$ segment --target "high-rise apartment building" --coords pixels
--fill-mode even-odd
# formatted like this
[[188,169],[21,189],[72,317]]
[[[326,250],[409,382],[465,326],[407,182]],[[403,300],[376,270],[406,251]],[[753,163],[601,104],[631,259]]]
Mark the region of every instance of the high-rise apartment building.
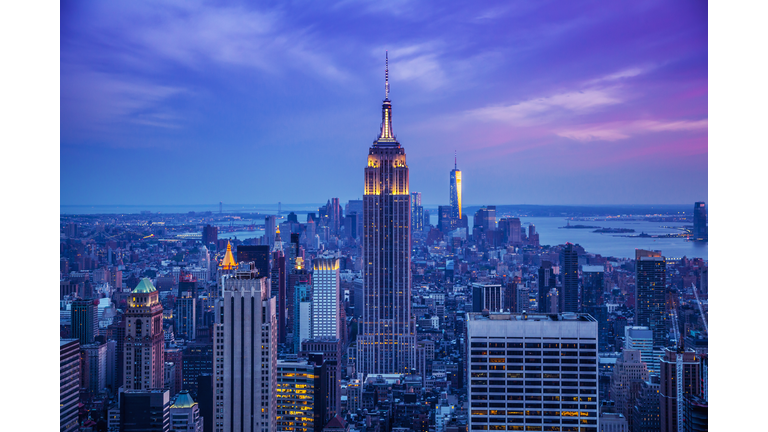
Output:
[[560,308],[560,312],[579,312],[579,307],[578,297],[579,293],[579,273],[578,256],[573,244],[567,242],[560,255],[561,267],[561,289],[559,293]]
[[380,132],[369,151],[364,177],[364,211],[363,255],[364,301],[363,317],[360,323],[360,332],[357,339],[359,372],[376,374],[403,372],[415,369],[415,323],[411,316],[411,249],[409,174],[405,152],[393,133],[392,124],[392,106],[389,97],[388,65],[385,74],[385,97],[382,107],[382,120]]
[[267,278],[259,277],[256,269],[240,269],[224,276],[222,295],[216,303],[216,311],[214,363],[214,431],[219,432],[250,431],[275,432],[276,405],[275,400],[276,383],[277,337],[276,299],[270,295],[270,288],[267,283]]
[[123,385],[125,390],[139,390],[162,389],[164,385],[164,335],[162,323],[163,319],[163,308],[159,300],[159,294],[148,278],[143,278],[131,293],[128,299],[128,307],[123,319],[126,321],[125,334],[125,341],[123,347]]
[[340,319],[340,309],[341,297],[340,288],[339,259],[319,257],[313,260],[312,293],[312,338],[322,337],[341,338],[342,326]]
[[597,330],[597,323],[590,315],[567,314],[553,314],[467,313],[467,330],[468,398],[470,403],[469,430],[551,430],[598,431]]
[[635,324],[639,326],[645,326],[653,331],[654,346],[666,346],[666,262],[660,251],[651,251],[636,249],[636,255],[635,266],[636,270],[635,305]]
[[450,173],[450,197],[451,216],[454,220],[458,221],[462,219],[462,175],[461,171],[457,169],[457,162],[455,156],[455,164],[454,168]]
[[701,391],[700,387],[701,383],[699,378],[700,372],[700,362],[699,355],[692,350],[683,351],[672,348],[666,348],[660,363],[660,389],[659,393],[661,405],[660,414],[660,432],[681,432],[685,430],[685,398],[689,396],[698,396]]
[[80,385],[80,345],[78,339],[60,339],[60,432],[73,432],[79,430],[78,417],[78,405],[80,401],[79,395]]
[[632,423],[634,432],[658,432],[660,429],[660,396],[659,391],[660,387],[659,380],[659,375],[650,376],[650,380],[643,382],[640,386],[634,407],[632,409]]
[[694,206],[693,220],[694,224],[693,231],[693,240],[698,241],[708,241],[708,234],[707,215],[705,202],[696,202]]

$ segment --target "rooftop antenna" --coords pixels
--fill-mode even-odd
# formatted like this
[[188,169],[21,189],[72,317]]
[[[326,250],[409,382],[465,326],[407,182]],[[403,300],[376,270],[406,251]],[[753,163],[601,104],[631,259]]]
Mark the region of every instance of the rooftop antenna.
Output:
[[388,51],[385,51],[385,99],[388,99],[389,90],[388,73]]
[[455,171],[457,168],[457,154],[455,149]]

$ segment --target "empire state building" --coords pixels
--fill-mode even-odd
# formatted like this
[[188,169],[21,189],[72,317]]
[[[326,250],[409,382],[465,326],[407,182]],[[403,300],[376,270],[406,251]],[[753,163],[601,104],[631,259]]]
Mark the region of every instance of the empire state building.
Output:
[[367,374],[403,373],[413,371],[415,364],[415,324],[411,316],[411,249],[409,175],[405,152],[395,137],[392,127],[392,106],[389,98],[388,61],[387,55],[385,74],[385,97],[382,107],[382,121],[379,135],[369,150],[364,180],[363,215],[363,240],[364,304],[360,331],[357,341],[358,371]]

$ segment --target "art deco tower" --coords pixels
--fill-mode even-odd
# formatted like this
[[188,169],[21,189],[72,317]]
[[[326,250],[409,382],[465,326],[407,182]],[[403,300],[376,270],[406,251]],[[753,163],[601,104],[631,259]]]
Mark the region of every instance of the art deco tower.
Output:
[[159,294],[148,278],[143,278],[128,298],[128,308],[125,314],[126,326],[124,348],[124,380],[123,385],[125,390],[139,390],[162,389],[164,385],[164,356],[163,352],[164,340],[162,321],[163,308],[159,300]]
[[357,344],[358,350],[358,371],[367,374],[398,373],[413,370],[415,366],[415,326],[411,316],[411,250],[409,175],[405,152],[396,139],[392,127],[392,106],[389,98],[388,59],[385,71],[385,97],[382,108],[382,120],[380,133],[370,149],[365,170],[365,185],[363,201],[363,244],[364,302],[362,322]]

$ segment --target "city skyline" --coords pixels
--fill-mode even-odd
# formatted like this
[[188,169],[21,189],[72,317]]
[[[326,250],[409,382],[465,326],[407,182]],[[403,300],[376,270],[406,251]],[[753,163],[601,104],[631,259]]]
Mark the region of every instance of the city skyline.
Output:
[[[675,204],[707,200],[707,42],[706,9],[690,5],[646,4],[627,7],[590,7],[559,6],[557,13],[542,5],[457,6],[460,10],[405,4],[411,13],[347,3],[317,10],[305,4],[305,15],[291,9],[253,10],[242,7],[219,8],[207,5],[180,5],[149,9],[146,5],[63,5],[61,24],[61,204],[199,204],[223,202],[316,202],[330,190],[343,201],[361,197],[359,186],[349,180],[359,173],[357,155],[371,136],[380,85],[380,55],[388,49],[392,66],[392,95],[398,99],[398,131],[410,144],[411,190],[423,192],[424,203],[441,203],[454,149],[462,160],[464,202],[471,206],[489,202],[543,204]],[[388,21],[402,31],[371,36],[351,19]],[[281,186],[248,191],[220,188],[223,170],[228,181],[267,183],[279,178]],[[315,172],[323,166],[321,183],[290,172]],[[153,185],[174,184],[181,179],[186,186],[171,193]],[[242,159],[254,160],[253,169],[229,169]]]

